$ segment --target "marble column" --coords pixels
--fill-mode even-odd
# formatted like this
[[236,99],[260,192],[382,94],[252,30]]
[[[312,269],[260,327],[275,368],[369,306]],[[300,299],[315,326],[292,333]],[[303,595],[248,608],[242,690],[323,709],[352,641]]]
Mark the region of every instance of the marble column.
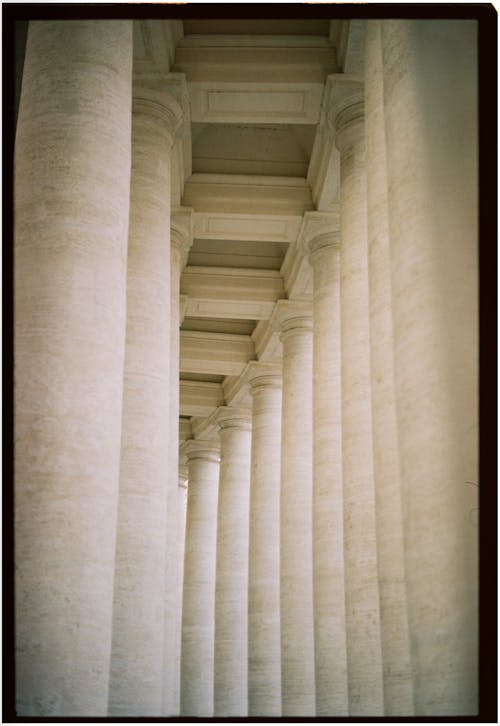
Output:
[[15,204],[15,472],[16,660],[17,715],[27,717],[106,716],[107,710],[119,470],[125,323],[126,266],[130,171],[132,21],[52,21],[30,22],[16,140],[14,200]]
[[404,535],[408,609],[414,679],[415,711],[416,715],[470,715],[477,712],[477,528],[471,516],[477,504],[477,335],[477,28],[473,21],[387,21],[381,25],[384,92],[384,112],[388,177],[394,341],[394,366],[405,529]]
[[368,228],[369,262],[371,390],[373,432],[374,471],[376,498],[377,554],[379,581],[381,629],[384,682],[384,711],[387,716],[410,716],[414,713],[404,558],[403,521],[401,494],[401,479],[395,398],[390,242],[388,213],[387,162],[386,158],[381,40],[381,26],[384,21],[367,21],[365,40],[365,90]]
[[127,282],[127,324],[124,378],[120,487],[116,548],[116,564],[114,590],[113,635],[109,700],[109,715],[158,716],[162,714],[163,686],[163,644],[165,583],[167,502],[169,455],[170,337],[170,153],[175,131],[181,120],[180,106],[167,94],[154,89],[136,88],[134,92],[132,124],[132,169]]
[[316,710],[317,716],[340,716],[349,714],[347,672],[344,553],[341,400],[340,271],[340,234],[338,213],[327,215],[308,212],[305,216],[305,242],[313,272],[313,561],[315,636]]
[[169,476],[167,502],[166,560],[165,595],[164,673],[163,714],[167,716],[178,715],[180,706],[180,658],[181,622],[177,615],[182,608],[182,592],[178,578],[179,494],[179,361],[180,339],[179,333],[180,323],[180,278],[182,270],[186,263],[189,249],[192,243],[192,210],[187,208],[174,208],[171,215],[170,238],[171,245],[170,256],[170,373],[169,417]]
[[214,709],[214,677],[215,593],[217,524],[220,447],[215,441],[188,440],[183,446],[183,453],[187,456],[189,475],[184,570],[181,664],[181,716],[212,717]]
[[249,411],[222,407],[217,410],[216,418],[220,431],[221,454],[217,528],[214,679],[214,717],[246,717],[248,710],[247,682],[248,664],[248,577],[249,531],[250,464],[251,444],[251,417]]
[[315,687],[312,546],[312,320],[310,304],[279,300],[276,306],[283,347],[283,368],[280,519],[281,523],[281,558],[280,563],[282,701],[282,715],[315,717]]
[[281,421],[282,384],[281,366],[250,362],[248,376],[252,397],[252,424],[249,547],[248,625],[248,716],[281,717],[280,594],[280,511]]
[[378,581],[372,425],[370,351],[366,185],[363,96],[361,83],[347,80],[339,86],[340,99],[329,112],[340,157],[341,200],[340,207],[342,248],[340,273],[342,413],[342,440],[344,495],[344,530],[349,711],[351,716],[380,716],[384,714],[382,661]]

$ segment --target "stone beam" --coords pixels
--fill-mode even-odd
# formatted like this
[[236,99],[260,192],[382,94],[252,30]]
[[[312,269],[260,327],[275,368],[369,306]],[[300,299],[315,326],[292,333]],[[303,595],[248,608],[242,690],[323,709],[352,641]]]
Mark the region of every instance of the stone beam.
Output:
[[314,207],[308,182],[304,178],[294,177],[218,174],[206,174],[194,173],[185,184],[182,205],[192,207],[195,212],[250,215],[293,216],[300,217],[307,211],[311,211]]
[[186,373],[200,373],[224,375],[239,375],[248,361],[255,357],[255,351],[253,342],[250,336],[220,333],[180,330],[180,371]]
[[276,271],[247,269],[188,266],[184,271],[181,278],[181,293],[186,296],[185,315],[189,317],[201,317],[258,320],[269,319],[276,301],[284,296],[283,281],[280,273]]
[[282,242],[290,244],[296,239],[301,223],[301,217],[297,215],[275,215],[204,212],[197,212],[194,216],[194,239],[236,240],[247,241]]
[[209,416],[213,410],[224,403],[223,391],[221,385],[217,383],[203,382],[184,380],[180,380],[180,416],[185,417],[197,416],[204,417]]

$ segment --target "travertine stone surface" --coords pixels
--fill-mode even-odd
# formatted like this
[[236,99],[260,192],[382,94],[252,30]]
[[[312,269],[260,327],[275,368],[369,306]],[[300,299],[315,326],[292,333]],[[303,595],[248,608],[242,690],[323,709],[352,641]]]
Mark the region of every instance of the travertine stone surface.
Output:
[[341,284],[342,432],[344,499],[344,524],[349,710],[350,716],[375,716],[384,714],[382,664],[376,542],[375,500],[372,433],[367,227],[366,220],[366,181],[362,87],[353,84],[352,93],[332,115],[336,141],[341,156]]
[[248,577],[249,531],[250,464],[251,444],[251,416],[249,411],[222,407],[217,410],[217,422],[220,429],[221,457],[219,483],[217,530],[214,673],[214,717],[247,716],[248,708],[247,685],[248,663]]
[[315,638],[316,707],[317,716],[340,716],[349,714],[348,698],[345,603],[342,455],[341,398],[340,283],[340,234],[338,215],[335,226],[309,240],[310,259],[313,270],[314,291],[313,296],[313,557]]
[[30,23],[15,148],[15,460],[16,658],[17,714],[21,716],[106,716],[107,708],[120,447],[123,363],[125,336],[125,298],[130,169],[132,26],[131,21],[46,21]]
[[414,680],[415,711],[417,715],[465,715],[477,712],[477,633],[476,629],[477,567],[477,529],[471,516],[477,504],[475,500],[477,477],[477,197],[477,52],[475,23],[462,21],[390,21],[382,25],[384,84],[384,114],[386,127],[392,275],[395,371],[399,441],[402,473],[407,590]]
[[181,449],[188,459],[189,476],[185,552],[181,662],[181,716],[212,717],[214,708],[214,636],[217,517],[220,451],[219,445],[212,441],[188,440]]
[[252,396],[252,422],[249,551],[248,621],[248,716],[281,717],[280,594],[280,482],[282,381],[281,366],[252,362],[249,366],[249,378]]
[[386,716],[413,715],[413,691],[407,610],[401,494],[401,482],[394,382],[392,301],[387,177],[386,164],[381,36],[381,21],[367,21],[365,41],[365,95],[369,267],[370,313],[370,347],[374,469],[376,501],[377,547],[384,684],[384,710]]
[[137,86],[134,90],[132,125],[132,168],[127,280],[127,325],[124,376],[120,484],[116,548],[113,621],[113,635],[109,703],[109,715],[158,716],[162,714],[163,682],[163,644],[164,604],[169,443],[169,417],[167,405],[170,388],[170,245],[169,232],[170,210],[170,152],[177,119],[175,101]]
[[163,714],[167,716],[179,715],[180,706],[180,656],[182,593],[178,562],[179,554],[178,537],[184,526],[178,521],[179,511],[179,376],[180,276],[186,261],[189,248],[192,243],[192,209],[174,208],[171,215],[170,244],[170,384],[169,409],[169,474],[167,504],[165,601],[165,623],[163,677],[164,679]]
[[281,563],[281,652],[282,674],[282,716],[315,716],[315,682],[312,557],[312,319],[310,305],[287,300],[278,302],[278,316],[283,346],[283,383],[281,461]]

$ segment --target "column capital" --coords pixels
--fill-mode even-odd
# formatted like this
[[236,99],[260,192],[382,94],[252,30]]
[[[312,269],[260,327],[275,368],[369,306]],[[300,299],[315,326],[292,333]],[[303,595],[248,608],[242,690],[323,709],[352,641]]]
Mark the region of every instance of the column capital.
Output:
[[250,386],[252,393],[258,388],[273,388],[282,389],[282,366],[277,364],[253,361],[248,364],[246,372],[246,379]]
[[194,216],[193,209],[189,207],[178,206],[173,208],[171,212],[170,231],[171,249],[179,255],[180,265],[181,269],[185,266],[190,248],[193,241],[193,232]]
[[334,74],[328,77],[326,98],[327,110],[327,124],[335,136],[335,143],[340,152],[350,144],[360,139],[362,134],[364,121],[364,83],[359,76],[339,74]]
[[235,428],[239,430],[247,431],[251,431],[251,413],[249,409],[234,408],[227,406],[222,406],[217,409],[214,419],[220,429]]
[[279,300],[276,304],[273,314],[272,324],[276,331],[280,332],[280,338],[283,342],[284,337],[291,332],[299,333],[312,332],[312,304],[309,302],[293,300]]
[[312,263],[314,253],[321,249],[340,246],[340,217],[339,206],[337,203],[333,212],[305,212],[299,236],[300,248],[303,254],[309,257]]
[[148,80],[143,80],[140,83],[135,81],[133,87],[132,110],[133,114],[143,114],[151,117],[160,119],[164,124],[169,136],[171,147],[175,143],[182,133],[183,121],[183,113],[181,104],[169,91],[165,89],[165,85],[158,81]]
[[220,446],[217,442],[204,440],[189,439],[181,445],[181,452],[185,455],[188,462],[197,459],[205,460],[206,461],[216,463],[220,463]]

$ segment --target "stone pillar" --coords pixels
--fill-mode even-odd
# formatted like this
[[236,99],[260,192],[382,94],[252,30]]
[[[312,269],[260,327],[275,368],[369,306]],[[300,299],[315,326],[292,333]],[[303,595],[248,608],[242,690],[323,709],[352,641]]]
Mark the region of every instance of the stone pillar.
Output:
[[124,379],[121,461],[113,619],[113,636],[109,704],[109,715],[138,716],[158,716],[162,714],[163,684],[163,646],[165,563],[169,450],[170,340],[170,151],[175,130],[181,120],[180,108],[168,94],[138,87],[134,92],[132,126],[132,170],[127,285],[127,325]]
[[477,712],[477,529],[470,516],[477,505],[477,320],[477,25],[471,21],[387,21],[382,24],[382,50],[384,81],[384,113],[387,151],[394,341],[394,364],[405,527],[404,536],[408,606],[416,715],[470,715]]
[[316,700],[317,716],[340,716],[349,714],[347,672],[344,560],[343,493],[342,466],[340,293],[340,238],[338,213],[327,215],[314,212],[305,214],[304,240],[313,270],[313,538]]
[[411,716],[414,712],[405,576],[400,464],[395,399],[390,240],[388,214],[387,163],[386,159],[381,41],[381,26],[385,21],[367,21],[365,40],[365,88],[369,273],[370,307],[370,343],[374,470],[376,498],[377,554],[379,582],[382,654],[383,660],[385,716]]
[[314,624],[313,619],[312,532],[312,325],[310,305],[291,301],[278,301],[277,312],[283,347],[283,392],[281,458],[281,653],[282,679],[282,716],[315,716]]
[[217,520],[220,450],[218,444],[212,441],[190,440],[183,445],[183,453],[187,456],[189,473],[184,576],[181,660],[181,716],[212,717],[214,708],[214,631]]
[[252,396],[252,423],[249,552],[248,623],[248,716],[281,717],[280,594],[280,480],[282,379],[280,366],[251,362],[249,366],[249,379]]
[[217,410],[216,419],[220,429],[221,455],[217,528],[215,636],[214,688],[214,716],[219,717],[237,716],[246,718],[248,710],[247,684],[248,636],[248,581],[251,421],[249,411],[222,407]]
[[381,716],[384,712],[377,559],[371,398],[370,349],[366,188],[363,97],[361,84],[348,79],[338,80],[339,98],[329,113],[340,155],[341,203],[341,293],[340,297],[341,319],[342,435],[344,498],[344,524],[347,644],[349,694],[349,712],[351,716]]
[[179,496],[179,378],[180,278],[182,270],[186,263],[189,249],[192,243],[192,210],[185,208],[172,209],[170,235],[171,246],[170,273],[170,385],[169,408],[169,477],[167,503],[166,562],[165,593],[165,626],[163,674],[164,680],[163,715],[168,716],[178,715],[180,707],[180,660],[181,622],[177,615],[182,608],[182,592],[178,576]]
[[106,716],[108,693],[120,447],[125,321],[126,258],[129,203],[131,103],[132,29],[131,21],[50,21],[30,22],[15,151],[15,467],[16,658],[17,714],[25,717]]

